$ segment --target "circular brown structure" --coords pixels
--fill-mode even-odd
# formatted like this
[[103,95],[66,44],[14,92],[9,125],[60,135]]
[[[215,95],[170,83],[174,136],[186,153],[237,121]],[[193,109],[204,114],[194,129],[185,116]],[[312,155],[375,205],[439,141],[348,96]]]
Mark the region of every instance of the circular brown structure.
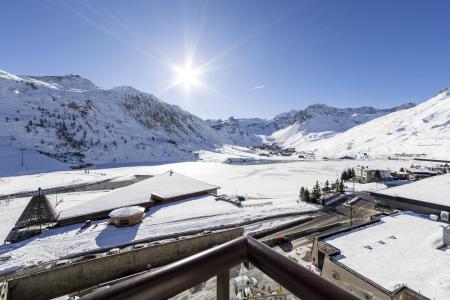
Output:
[[110,223],[116,226],[121,227],[132,226],[143,221],[145,208],[138,206],[127,206],[129,207],[124,207],[116,209],[110,212],[109,216],[110,218]]

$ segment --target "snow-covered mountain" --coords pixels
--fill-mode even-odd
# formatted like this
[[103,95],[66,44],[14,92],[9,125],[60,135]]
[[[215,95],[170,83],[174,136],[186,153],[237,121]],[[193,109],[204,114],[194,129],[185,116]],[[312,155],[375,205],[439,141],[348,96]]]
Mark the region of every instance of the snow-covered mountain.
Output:
[[444,89],[431,99],[414,107],[397,111],[372,120],[326,139],[315,140],[311,139],[308,141],[300,140],[292,145],[301,150],[313,151],[320,155],[333,157],[346,155],[361,156],[367,155],[376,156],[389,156],[402,155],[413,156],[422,155],[442,159],[448,158],[450,151],[450,89]]
[[154,96],[129,87],[121,87],[110,89],[101,89],[88,80],[76,75],[60,76],[18,76],[0,70],[0,110],[1,146],[5,148],[34,150],[61,161],[70,163],[87,162],[100,163],[123,162],[184,160],[196,158],[192,151],[210,149],[222,144],[231,143],[229,139],[212,128],[201,119],[175,106],[162,102]]
[[236,133],[239,133],[239,137],[244,137],[249,141],[253,135],[262,136],[265,141],[278,144],[284,147],[292,147],[304,141],[308,141],[327,138],[378,117],[383,116],[392,112],[413,107],[414,103],[408,103],[403,105],[389,109],[377,109],[372,107],[346,108],[342,109],[320,104],[309,105],[305,110],[292,110],[269,119],[251,118],[236,119],[232,117],[227,120],[206,120],[210,125],[231,139],[237,142]]
[[99,88],[89,81],[77,75],[57,76],[19,76],[0,70],[0,138],[1,158],[4,162],[21,151],[51,158],[68,163],[92,162],[98,163],[154,162],[196,159],[195,151],[213,149],[226,144],[246,146],[265,142],[276,143],[284,147],[295,147],[299,150],[313,151],[323,156],[358,155],[365,153],[376,155],[386,155],[405,152],[417,154],[424,153],[440,157],[450,149],[450,98],[448,90],[444,90],[435,97],[417,106],[411,103],[389,109],[376,109],[371,107],[351,108],[336,108],[321,104],[312,105],[303,110],[293,110],[268,119],[255,118],[218,120],[203,120],[177,106],[166,104],[154,96],[129,87],[118,87],[110,89]]
[[232,117],[224,121],[220,120],[206,120],[207,123],[213,128],[229,139],[233,144],[242,145],[242,144],[249,145],[256,145],[262,143],[262,138],[248,130],[248,126],[251,126],[251,124],[258,124],[260,119],[242,119],[238,120]]
[[217,119],[219,120],[206,120],[206,122],[216,129],[221,131],[226,134],[228,132],[234,133],[234,131],[238,131],[245,135],[258,135],[269,136],[274,132],[284,128],[292,124],[295,119],[295,115],[299,112],[295,110],[291,110],[291,111],[277,115],[272,118],[267,119],[257,118],[237,118],[231,117],[226,120]]
[[387,114],[400,110],[406,109],[415,106],[412,102],[400,106],[388,109],[378,109],[371,107],[349,108],[337,108],[322,104],[309,105],[306,109],[298,111],[294,116],[290,125],[273,133],[269,139],[270,140],[284,147],[294,147],[304,142],[318,140],[331,137],[340,132],[343,132],[351,128]]

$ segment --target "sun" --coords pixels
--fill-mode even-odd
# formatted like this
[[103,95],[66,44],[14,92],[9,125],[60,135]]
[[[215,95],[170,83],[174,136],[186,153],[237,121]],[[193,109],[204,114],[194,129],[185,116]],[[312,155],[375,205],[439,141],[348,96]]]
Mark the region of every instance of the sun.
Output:
[[186,95],[189,96],[194,88],[199,89],[204,89],[211,90],[211,88],[209,87],[202,81],[208,71],[205,68],[205,64],[199,67],[193,64],[192,59],[188,59],[182,64],[172,64],[168,65],[168,66],[172,72],[172,77],[159,93],[163,93],[178,87],[183,87]]
[[200,85],[199,74],[200,76],[200,71],[197,69],[188,64],[186,64],[186,65],[182,67],[178,67],[174,68],[175,70],[176,80],[175,80],[177,85],[182,85],[188,90],[194,86],[196,86]]

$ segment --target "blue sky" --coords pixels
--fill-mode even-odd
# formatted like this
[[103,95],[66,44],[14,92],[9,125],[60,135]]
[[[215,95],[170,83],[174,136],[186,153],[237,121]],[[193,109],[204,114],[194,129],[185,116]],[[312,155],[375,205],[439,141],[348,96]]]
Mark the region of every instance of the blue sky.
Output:
[[[418,102],[424,101],[443,87],[450,85],[450,1],[381,1],[356,0],[304,1],[249,1],[162,1],[30,1],[2,1],[0,12],[0,69],[19,74],[43,75],[58,74],[80,74],[102,87],[129,85],[154,94],[167,102],[178,105],[204,118],[249,117],[268,117],[292,109],[301,109],[312,103],[323,103],[339,107],[365,106],[388,107],[411,101]],[[182,85],[166,88],[175,77],[172,65],[184,65],[186,56],[193,57],[193,67],[205,66],[198,78],[204,85],[190,88],[188,94]]]

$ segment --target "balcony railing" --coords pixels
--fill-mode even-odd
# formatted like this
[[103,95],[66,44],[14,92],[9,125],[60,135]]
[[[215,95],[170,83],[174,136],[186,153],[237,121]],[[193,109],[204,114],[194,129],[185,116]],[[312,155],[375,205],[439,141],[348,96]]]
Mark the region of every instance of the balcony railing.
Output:
[[119,283],[108,288],[91,293],[81,298],[85,300],[104,299],[166,299],[174,296],[217,275],[216,298],[220,300],[229,299],[230,283],[229,269],[243,262],[249,262],[277,282],[294,295],[302,299],[358,299],[352,294],[335,285],[288,258],[250,237],[242,237],[186,258],[149,273],[138,276]]

